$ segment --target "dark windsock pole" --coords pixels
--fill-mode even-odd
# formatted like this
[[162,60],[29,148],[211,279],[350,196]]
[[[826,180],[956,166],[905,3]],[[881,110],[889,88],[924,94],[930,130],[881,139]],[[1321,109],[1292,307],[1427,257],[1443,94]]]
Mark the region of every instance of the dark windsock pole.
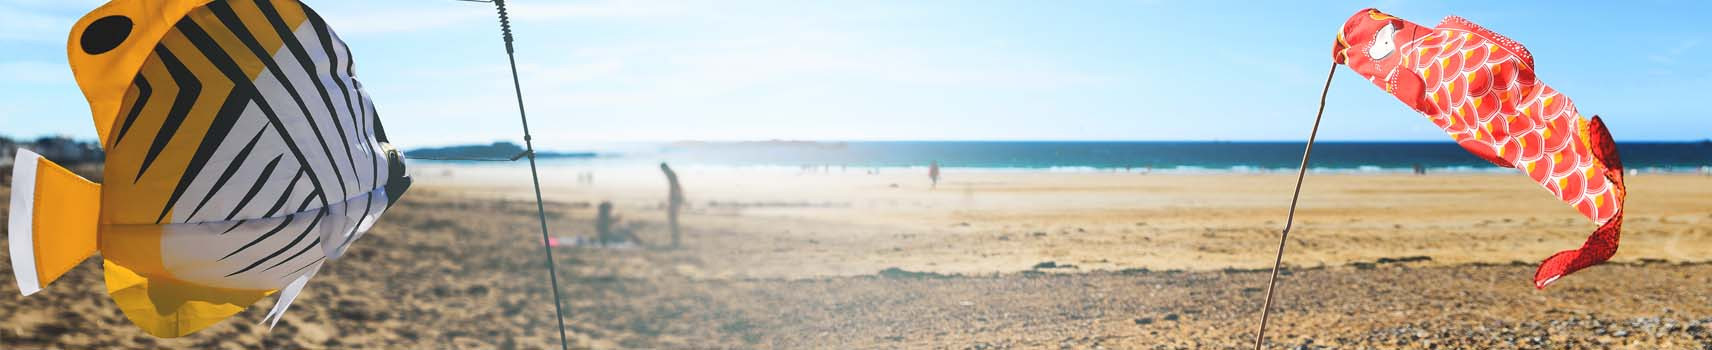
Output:
[[507,56],[509,60],[520,117],[524,134],[525,154],[529,160],[534,189],[537,201],[538,214],[541,226],[541,245],[544,251],[555,303],[555,315],[557,320],[562,349],[570,349],[565,326],[562,302],[556,276],[556,265],[551,247],[546,243],[550,241],[547,220],[544,213],[543,199],[535,154],[529,129],[515,56],[514,41],[504,0],[481,1],[477,0],[460,0],[472,2],[490,2],[496,6],[504,40]]

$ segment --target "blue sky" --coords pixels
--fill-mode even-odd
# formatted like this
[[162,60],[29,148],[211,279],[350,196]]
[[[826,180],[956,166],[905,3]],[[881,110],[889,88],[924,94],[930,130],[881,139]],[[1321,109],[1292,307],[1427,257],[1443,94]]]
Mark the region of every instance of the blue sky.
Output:
[[[1337,28],[1356,10],[1371,6],[1430,27],[1447,15],[1458,14],[1524,43],[1535,54],[1540,78],[1574,98],[1584,115],[1603,114],[1620,140],[1696,140],[1712,137],[1712,116],[1702,104],[1712,93],[1712,28],[1701,24],[1712,9],[1706,2],[1548,3],[1499,2],[935,1],[600,1],[512,0],[526,95],[538,143],[554,149],[613,141],[806,139],[813,140],[1298,140],[1307,136]],[[517,139],[519,131],[501,44],[491,5],[442,0],[309,1],[354,48],[358,75],[374,98],[393,140],[407,147]],[[102,1],[76,0],[0,0],[0,135],[21,136],[52,134],[94,137],[88,110],[65,65],[64,38],[74,20]],[[1342,67],[1332,89],[1321,137],[1332,140],[1447,140],[1437,128]]]

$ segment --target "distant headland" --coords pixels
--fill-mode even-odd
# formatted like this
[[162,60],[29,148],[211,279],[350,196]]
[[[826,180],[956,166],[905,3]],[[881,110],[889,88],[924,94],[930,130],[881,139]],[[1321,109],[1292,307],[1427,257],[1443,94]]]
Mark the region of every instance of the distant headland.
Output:
[[[524,148],[514,143],[502,141],[486,145],[461,145],[441,147],[412,149],[404,152],[406,156],[414,158],[454,160],[482,160],[511,159],[521,156],[524,152]],[[589,158],[596,157],[597,153],[587,152],[550,152],[537,150],[536,158]]]
[[63,136],[54,136],[42,137],[31,140],[15,140],[0,135],[0,166],[11,165],[13,156],[17,149],[28,149],[63,165],[98,164],[102,162],[105,154],[100,145],[94,141],[78,140]]

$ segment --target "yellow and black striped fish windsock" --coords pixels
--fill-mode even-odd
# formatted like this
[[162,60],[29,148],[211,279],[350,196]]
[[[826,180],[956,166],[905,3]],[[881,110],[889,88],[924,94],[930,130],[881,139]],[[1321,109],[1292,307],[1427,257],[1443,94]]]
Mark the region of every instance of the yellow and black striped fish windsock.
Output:
[[368,230],[410,184],[401,156],[388,142],[372,103],[357,80],[351,51],[318,15],[297,0],[113,0],[77,21],[67,42],[70,66],[91,107],[95,128],[106,153],[103,184],[92,183],[26,149],[16,156],[9,220],[10,258],[22,293],[32,295],[97,252],[103,257],[107,291],[129,319],[150,334],[161,337],[182,337],[239,313],[263,297],[279,292],[278,300],[263,322],[275,322],[318,269]]

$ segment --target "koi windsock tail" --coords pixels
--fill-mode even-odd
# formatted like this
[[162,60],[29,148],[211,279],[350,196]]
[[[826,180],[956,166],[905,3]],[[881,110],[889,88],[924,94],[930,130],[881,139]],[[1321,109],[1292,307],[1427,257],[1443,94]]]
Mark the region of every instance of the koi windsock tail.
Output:
[[29,150],[19,149],[15,157],[8,223],[10,257],[17,282],[23,295],[30,295],[37,292],[97,252],[100,205],[100,185],[87,180]]
[[1626,199],[1626,188],[1624,184],[1623,169],[1615,142],[1600,117],[1594,115],[1586,130],[1590,141],[1591,151],[1606,169],[1606,176],[1615,186],[1618,207],[1614,216],[1593,232],[1579,249],[1562,251],[1546,259],[1537,269],[1534,284],[1537,289],[1543,289],[1548,285],[1562,277],[1579,270],[1605,262],[1617,252],[1621,231],[1621,227],[1625,211],[1622,205]]
[[1564,276],[1590,266],[1596,265],[1604,262],[1614,255],[1617,250],[1620,236],[1621,224],[1623,214],[1619,211],[1615,216],[1591,234],[1583,246],[1578,249],[1561,251],[1544,260],[1538,268],[1534,280],[1534,286],[1538,289],[1542,289]]

